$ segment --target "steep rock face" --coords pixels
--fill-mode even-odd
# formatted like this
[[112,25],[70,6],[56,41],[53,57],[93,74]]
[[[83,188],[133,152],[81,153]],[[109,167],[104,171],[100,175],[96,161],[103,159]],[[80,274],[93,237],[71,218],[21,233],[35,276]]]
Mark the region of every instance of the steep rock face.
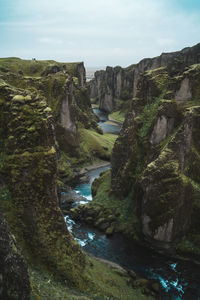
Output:
[[192,143],[193,120],[200,111],[200,107],[199,106],[195,111],[187,112],[182,125],[174,136],[160,154],[157,159],[148,164],[143,174],[141,185],[143,190],[142,213],[143,232],[148,238],[151,237],[154,241],[163,242],[168,246],[169,243],[175,240],[183,235],[191,221],[192,202],[194,197],[192,185],[190,182],[190,177],[185,177],[185,171],[189,162],[188,156],[191,151]]
[[118,66],[114,68],[110,67],[106,67],[106,71],[99,71],[95,72],[95,78],[89,82],[90,92],[90,97],[94,99],[99,102],[99,108],[109,113],[113,110],[116,104],[119,100],[126,100],[131,98],[132,91],[133,85],[132,86],[133,67],[131,66],[128,68],[124,69]]
[[0,211],[0,299],[11,299],[9,300],[20,299],[25,300],[29,299],[30,293],[30,286],[28,273],[26,263],[17,246],[15,241],[13,237],[10,233],[7,225]]
[[10,226],[11,231],[22,248],[27,259],[37,261],[56,274],[65,278],[69,283],[80,286],[83,280],[81,275],[85,264],[85,257],[79,246],[68,231],[58,204],[57,191],[57,154],[55,148],[55,137],[54,124],[51,113],[51,109],[47,105],[45,99],[35,93],[14,88],[2,81],[0,87],[1,103],[0,101],[1,119],[1,128],[0,132],[1,142],[1,177],[3,180],[3,189],[6,195],[0,203],[4,215]]
[[85,86],[85,69],[83,63],[60,63],[52,61],[28,61],[15,58],[10,58],[6,59],[0,59],[0,78],[1,78],[13,86],[31,91],[33,94],[36,90],[39,96],[44,97],[52,111],[51,111],[54,121],[56,136],[56,143],[59,156],[59,181],[60,185],[63,185],[63,181],[70,181],[76,174],[76,166],[88,160],[87,153],[84,152],[85,150],[81,148],[81,129],[90,129],[95,131],[99,130],[97,119],[92,110],[87,88]]
[[151,70],[166,66],[168,67],[170,74],[179,73],[180,73],[187,67],[191,65],[200,63],[200,44],[198,44],[193,47],[184,48],[183,50],[175,52],[167,53],[163,53],[159,56],[151,59],[144,59],[137,64],[134,69],[133,82],[133,97],[135,97],[137,93],[137,87],[139,78],[142,73],[148,70]]
[[[114,190],[126,196],[130,190],[131,181],[129,178],[136,181],[137,173],[141,171],[144,163],[148,163],[144,159],[147,155],[147,149],[150,149],[147,156],[151,157],[154,153],[153,148],[148,140],[144,138],[152,125],[153,120],[157,114],[157,111],[160,100],[159,95],[162,94],[162,90],[168,85],[168,76],[165,68],[161,68],[157,70],[146,72],[141,79],[140,84],[141,89],[138,92],[137,98],[132,101],[131,111],[126,118],[119,136],[116,142],[113,150],[113,154],[111,158],[112,172],[111,180]],[[173,111],[174,105],[170,103],[171,108],[166,108],[169,120],[173,115]],[[163,115],[161,110],[160,118]],[[151,140],[153,141],[154,137],[152,135]]]
[[[173,75],[168,66],[144,72],[140,77],[136,96],[132,102],[132,110],[126,118],[119,136],[114,146],[111,163],[111,183],[113,192],[117,195],[121,195],[122,202],[125,196],[131,193],[133,195],[134,211],[140,218],[143,233],[147,240],[156,247],[169,248],[173,245],[186,252],[194,252],[199,253],[199,243],[197,237],[200,232],[199,224],[194,216],[194,206],[199,212],[199,188],[200,178],[194,173],[198,174],[199,158],[199,138],[198,131],[200,112],[199,100],[200,86],[200,64],[194,64]],[[194,247],[187,247],[181,242],[179,248],[179,241],[189,241]]]
[[76,73],[79,80],[79,84],[81,87],[85,87],[86,81],[86,75],[85,68],[83,62],[78,64],[77,65],[77,69]]
[[[97,71],[95,74],[95,78],[89,83],[90,89],[90,97],[96,99],[101,109],[106,111],[110,113],[115,108],[117,101],[122,100],[130,99],[135,97],[140,89],[138,85],[140,81],[142,75],[145,71],[152,70],[167,66],[170,75],[178,75],[183,72],[185,68],[191,65],[200,63],[200,44],[195,45],[197,46],[185,48],[180,51],[169,53],[164,53],[157,57],[144,59],[137,64],[129,67],[125,69],[119,67],[113,68],[107,67],[106,71]],[[180,89],[177,93],[175,99],[184,99],[189,100],[191,97],[189,84],[187,78],[181,83]]]
[[[52,110],[53,116],[56,122],[56,126],[60,126],[65,130],[66,136],[70,135],[74,137],[72,140],[76,140],[77,128],[77,123],[81,122],[83,127],[97,127],[96,119],[92,111],[90,102],[85,84],[85,69],[83,63],[56,63],[58,62],[51,63],[48,61],[41,62],[39,61],[33,62],[16,59],[6,61],[6,59],[2,61],[0,59],[0,65],[6,66],[6,69],[0,68],[0,77],[7,82],[19,88],[30,89],[34,91],[36,89],[41,95],[45,97]],[[20,74],[16,69],[16,65],[23,70]],[[35,69],[36,74],[33,72],[33,65]],[[67,113],[67,119],[64,117]]]

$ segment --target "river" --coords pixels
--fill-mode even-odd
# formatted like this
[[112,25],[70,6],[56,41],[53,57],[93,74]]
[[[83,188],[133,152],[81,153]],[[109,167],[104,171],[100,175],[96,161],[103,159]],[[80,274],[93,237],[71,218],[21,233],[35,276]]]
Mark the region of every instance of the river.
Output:
[[[162,299],[171,300],[200,300],[200,280],[199,276],[200,272],[200,267],[197,266],[190,262],[179,261],[159,254],[151,250],[141,246],[133,244],[133,242],[118,234],[108,237],[103,233],[94,228],[74,222],[69,216],[65,216],[66,223],[68,228],[72,233],[74,237],[82,247],[84,251],[93,255],[99,257],[112,261],[135,271],[139,276],[154,279],[158,279],[163,287],[162,292]],[[73,204],[74,207],[81,203],[85,203],[92,201],[91,186],[94,179],[99,177],[99,174],[109,168],[109,165],[87,172],[87,178],[84,182],[80,182],[72,187],[74,192],[78,195],[83,196],[82,200]],[[100,127],[104,122],[104,130],[107,132],[114,130],[114,133],[118,133],[120,128],[115,131],[116,128],[111,128],[109,122],[107,125],[108,116],[98,110],[94,110],[100,118]],[[64,190],[62,196],[66,193]],[[117,125],[111,125],[115,127]]]

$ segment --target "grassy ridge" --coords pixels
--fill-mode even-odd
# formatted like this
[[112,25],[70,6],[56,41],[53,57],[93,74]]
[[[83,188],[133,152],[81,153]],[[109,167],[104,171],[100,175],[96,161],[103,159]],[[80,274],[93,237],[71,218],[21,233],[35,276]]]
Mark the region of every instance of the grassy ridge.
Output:
[[15,57],[10,57],[8,58],[0,58],[0,71],[6,72],[7,71],[15,73],[23,72],[23,74],[27,76],[40,77],[44,71],[48,66],[52,66],[56,64],[58,66],[65,66],[67,71],[71,73],[72,75],[76,75],[72,73],[76,72],[77,63],[59,63],[53,60],[25,60]]

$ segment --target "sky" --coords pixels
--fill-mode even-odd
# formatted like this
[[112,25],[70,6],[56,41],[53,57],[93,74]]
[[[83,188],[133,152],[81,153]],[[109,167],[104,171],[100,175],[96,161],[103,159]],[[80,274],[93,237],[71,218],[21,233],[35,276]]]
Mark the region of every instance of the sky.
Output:
[[87,67],[111,65],[110,66],[120,65],[124,67],[139,62],[142,58],[158,56],[163,52],[168,52],[180,50],[185,47],[192,46],[200,42],[200,0],[87,0],[0,0],[0,57],[18,57],[26,59],[36,58],[37,59],[51,59],[64,62],[79,61],[83,61]]

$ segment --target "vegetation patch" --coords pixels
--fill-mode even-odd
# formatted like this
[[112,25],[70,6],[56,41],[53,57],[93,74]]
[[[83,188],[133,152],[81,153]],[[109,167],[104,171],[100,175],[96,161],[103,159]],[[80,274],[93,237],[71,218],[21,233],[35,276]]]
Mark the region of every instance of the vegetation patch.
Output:
[[105,171],[107,172],[102,173],[99,178],[95,180],[92,186],[93,201],[86,205],[81,205],[77,208],[73,209],[70,211],[72,218],[77,219],[92,225],[105,232],[109,235],[116,232],[120,232],[136,240],[140,231],[140,227],[139,222],[137,218],[134,213],[133,201],[131,192],[127,197],[120,201],[116,196],[112,195],[111,191],[110,180],[110,171]]
[[93,130],[87,129],[83,129],[83,128],[79,130],[80,140],[80,144],[81,152],[88,157],[88,161],[92,157],[96,157],[101,159],[108,160],[110,159],[111,152],[115,141],[117,137],[116,135],[107,133],[102,135]]
[[[36,266],[29,266],[29,273],[31,285],[31,300],[44,300],[48,299],[73,300],[109,300],[107,299],[120,300],[124,299],[131,300],[133,299],[138,300],[146,300],[155,299],[149,295],[149,296],[142,294],[143,285],[134,287],[134,281],[131,280],[126,271],[121,268],[111,264],[104,263],[95,259],[91,257],[87,257],[87,266],[85,272],[87,272],[88,279],[93,283],[93,292],[89,288],[87,292],[68,286],[68,282],[64,280],[59,280],[52,274]],[[150,290],[148,294],[151,294]]]
[[149,130],[156,115],[158,111],[159,104],[161,99],[160,98],[156,98],[154,102],[150,104],[146,104],[143,110],[143,111],[140,116],[140,120],[141,118],[143,122],[143,124],[138,133],[140,137],[145,137]]
[[[51,60],[38,60],[34,59],[30,60],[25,60],[15,57],[9,57],[7,58],[0,58],[0,71],[17,73],[17,74],[29,76],[40,77],[45,71],[54,72],[59,70],[59,66],[60,67],[62,71],[63,69],[68,71],[68,72],[74,76],[76,76],[77,63],[59,63],[55,61]],[[58,68],[54,71],[55,66]]]
[[120,111],[114,111],[113,113],[109,114],[109,119],[112,120],[122,123],[124,122],[125,117],[125,113]]

